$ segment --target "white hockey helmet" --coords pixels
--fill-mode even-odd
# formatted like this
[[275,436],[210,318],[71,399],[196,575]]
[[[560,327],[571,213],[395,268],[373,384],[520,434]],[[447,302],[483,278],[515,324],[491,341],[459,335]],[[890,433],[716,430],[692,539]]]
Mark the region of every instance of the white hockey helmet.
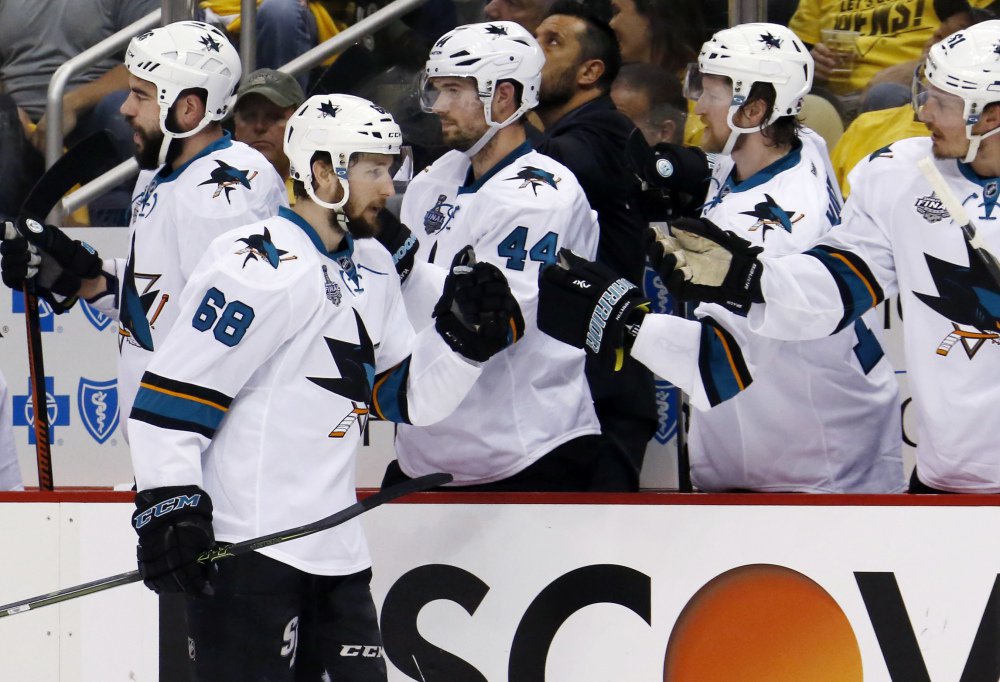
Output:
[[[803,98],[811,90],[814,74],[814,61],[809,51],[799,38],[786,26],[768,23],[747,23],[719,31],[702,46],[697,63],[698,74],[688,72],[686,95],[696,88],[691,84],[701,73],[728,77],[732,80],[733,91],[727,121],[732,132],[722,153],[730,154],[739,134],[756,132],[773,123],[781,117],[795,115],[801,110]],[[735,114],[745,103],[753,85],[760,82],[770,83],[775,89],[775,101],[770,117],[758,127],[749,129],[737,127],[733,121]]]
[[[400,128],[388,112],[367,99],[345,94],[313,95],[304,102],[286,123],[284,151],[290,162],[290,174],[293,179],[302,182],[310,198],[319,205],[341,212],[349,197],[348,168],[353,153],[369,153],[391,155],[399,154],[402,137]],[[317,198],[312,181],[312,160],[315,152],[326,152],[330,154],[334,170],[344,190],[342,199],[336,203],[330,203]]]
[[[497,131],[511,124],[537,105],[542,69],[545,59],[544,54],[533,35],[519,24],[508,21],[494,21],[460,26],[444,34],[432,47],[421,82],[421,103],[425,112],[430,112],[437,94],[429,85],[429,79],[439,77],[471,78],[475,80],[478,96],[483,104],[485,119],[488,126],[487,132],[466,154],[471,157],[481,149]],[[496,84],[503,80],[510,80],[521,84],[520,106],[503,122],[493,122],[491,110]]]
[[963,162],[968,163],[974,160],[982,140],[1000,131],[1000,126],[982,135],[973,134],[972,129],[979,120],[982,112],[989,103],[1000,102],[1000,20],[992,20],[979,23],[952,34],[931,47],[923,67],[923,75],[934,87],[963,99],[966,136],[971,144]]
[[[211,122],[224,119],[235,103],[236,92],[241,76],[241,65],[238,52],[221,30],[208,24],[196,21],[180,21],[148,31],[133,38],[128,45],[124,63],[129,72],[136,77],[152,82],[156,87],[160,110],[159,123],[165,138],[159,157],[162,164],[170,141],[174,138],[190,137],[203,129]],[[191,88],[202,88],[207,94],[205,116],[194,129],[182,133],[169,130],[167,124],[168,113],[182,91]]]

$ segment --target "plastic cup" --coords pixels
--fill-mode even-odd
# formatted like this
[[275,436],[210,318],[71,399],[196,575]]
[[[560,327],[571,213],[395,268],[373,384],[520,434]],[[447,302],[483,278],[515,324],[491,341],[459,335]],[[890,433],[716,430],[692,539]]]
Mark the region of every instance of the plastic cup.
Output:
[[830,80],[845,80],[851,76],[858,53],[857,44],[860,35],[860,31],[832,29],[821,29],[821,36],[822,42],[833,53],[837,60],[837,64],[831,72]]

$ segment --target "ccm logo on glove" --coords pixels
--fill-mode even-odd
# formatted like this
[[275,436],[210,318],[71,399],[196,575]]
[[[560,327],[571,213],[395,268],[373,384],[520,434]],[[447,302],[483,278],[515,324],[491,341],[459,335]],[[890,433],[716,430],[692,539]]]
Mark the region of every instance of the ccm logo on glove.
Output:
[[181,495],[162,501],[138,514],[134,520],[134,527],[138,530],[148,524],[153,518],[162,516],[170,512],[187,507],[196,508],[201,500],[201,494],[195,494],[193,495]]

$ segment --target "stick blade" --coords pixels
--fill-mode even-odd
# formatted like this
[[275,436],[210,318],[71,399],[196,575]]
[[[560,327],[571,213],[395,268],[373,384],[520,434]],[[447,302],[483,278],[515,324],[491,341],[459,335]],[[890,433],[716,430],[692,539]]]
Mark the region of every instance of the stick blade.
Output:
[[22,214],[44,219],[68,191],[78,184],[85,184],[115,167],[119,160],[119,154],[114,139],[108,130],[100,130],[88,136],[72,147],[50,167],[36,183],[22,205]]

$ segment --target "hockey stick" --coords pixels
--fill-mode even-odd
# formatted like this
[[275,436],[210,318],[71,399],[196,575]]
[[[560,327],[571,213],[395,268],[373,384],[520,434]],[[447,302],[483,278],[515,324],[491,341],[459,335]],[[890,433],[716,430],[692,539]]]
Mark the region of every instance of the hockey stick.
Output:
[[[117,149],[109,132],[103,130],[90,135],[73,147],[50,167],[36,183],[22,205],[21,217],[44,220],[51,210],[74,185],[86,183],[114,167],[117,160]],[[29,371],[39,486],[40,490],[49,491],[54,490],[45,380],[38,299],[34,280],[26,280],[23,288]]]
[[917,162],[917,166],[956,224],[960,226],[963,236],[968,244],[984,266],[996,285],[1000,288],[1000,264],[978,236],[974,225],[962,205],[946,183],[944,178],[930,157],[925,157]]
[[[423,491],[446,484],[452,480],[452,475],[444,473],[435,473],[408,480],[384,489],[332,515],[308,524],[206,551],[195,560],[199,563],[210,563],[303,537],[335,527],[389,501],[414,493]],[[95,593],[142,580],[139,571],[135,570],[67,588],[24,600],[0,606],[0,618],[10,616]]]

